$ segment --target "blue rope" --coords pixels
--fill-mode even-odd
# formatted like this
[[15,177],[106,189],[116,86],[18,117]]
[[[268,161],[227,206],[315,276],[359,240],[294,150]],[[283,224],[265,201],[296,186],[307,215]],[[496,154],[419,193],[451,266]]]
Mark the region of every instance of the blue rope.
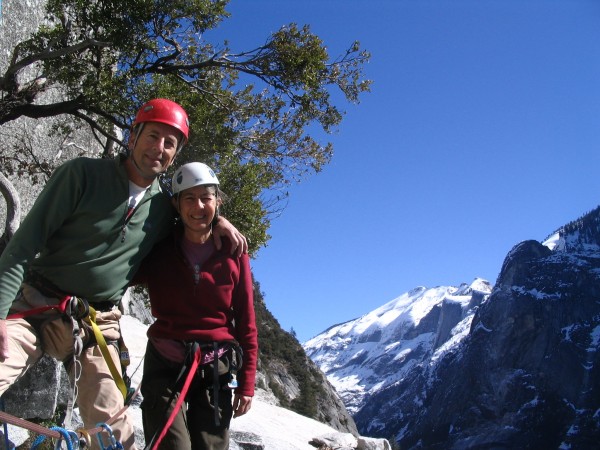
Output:
[[[73,440],[78,443],[78,438],[76,433],[67,431],[66,429],[57,426],[49,428],[52,430],[57,431],[62,435],[62,439],[64,439],[67,445],[67,450],[73,450],[73,446],[72,435],[74,435]],[[30,450],[34,450],[45,440],[46,436],[40,435],[34,442]],[[60,439],[58,442],[60,443]]]
[[46,438],[47,437],[43,435],[39,435],[33,443],[31,449],[31,450],[35,450]]
[[78,434],[76,432],[68,430],[67,432],[68,434],[71,438],[71,445],[75,446],[72,448],[80,448],[80,442]]

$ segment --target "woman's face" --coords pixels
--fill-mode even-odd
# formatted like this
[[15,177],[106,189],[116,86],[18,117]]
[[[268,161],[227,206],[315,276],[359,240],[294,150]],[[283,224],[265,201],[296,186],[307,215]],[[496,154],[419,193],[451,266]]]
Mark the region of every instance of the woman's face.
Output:
[[187,239],[194,241],[194,238],[205,239],[210,235],[211,228],[211,224],[215,216],[217,205],[216,188],[212,186],[195,186],[181,192],[178,197],[176,206],[180,214],[184,227]]

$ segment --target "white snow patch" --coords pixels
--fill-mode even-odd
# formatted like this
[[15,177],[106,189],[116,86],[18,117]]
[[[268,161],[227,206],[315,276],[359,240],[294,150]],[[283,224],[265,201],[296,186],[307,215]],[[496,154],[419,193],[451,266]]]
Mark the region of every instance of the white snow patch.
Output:
[[543,245],[554,251],[555,250],[560,251],[564,249],[565,243],[564,239],[561,236],[560,232],[556,232],[545,241],[541,244]]

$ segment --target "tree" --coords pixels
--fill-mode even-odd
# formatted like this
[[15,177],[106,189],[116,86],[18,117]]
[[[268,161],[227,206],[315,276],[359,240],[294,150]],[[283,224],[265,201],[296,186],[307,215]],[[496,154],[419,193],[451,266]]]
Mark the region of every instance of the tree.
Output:
[[[190,114],[192,135],[189,145],[177,164],[198,159],[214,166],[223,179],[223,189],[234,197],[235,202],[226,213],[250,239],[253,252],[266,243],[270,218],[279,212],[286,199],[288,185],[321,170],[330,160],[333,149],[330,143],[321,144],[309,132],[315,124],[329,134],[341,123],[343,112],[333,102],[336,87],[347,102],[358,103],[360,94],[369,90],[371,82],[363,78],[362,68],[371,56],[355,42],[337,59],[331,60],[322,41],[305,26],[301,28],[292,23],[272,34],[263,45],[248,51],[232,52],[226,42],[214,44],[205,39],[207,33],[228,17],[226,0],[47,0],[47,22],[28,38],[14,47],[10,63],[0,78],[0,126],[23,116],[37,119],[60,117],[54,133],[67,136],[86,124],[104,149],[104,156],[109,157],[124,147],[133,113],[147,98],[165,96],[182,104]],[[39,170],[40,162],[34,160],[28,151],[15,156],[0,153],[0,170],[8,173],[25,168],[31,172]],[[60,91],[60,101],[48,102],[45,93]]]

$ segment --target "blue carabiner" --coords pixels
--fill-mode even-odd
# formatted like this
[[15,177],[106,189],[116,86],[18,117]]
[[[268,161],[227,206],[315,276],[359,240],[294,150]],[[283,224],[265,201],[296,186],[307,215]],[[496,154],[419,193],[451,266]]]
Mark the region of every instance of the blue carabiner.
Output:
[[101,437],[101,432],[97,433],[97,436],[101,450],[124,450],[124,448],[120,442],[118,442],[114,436],[112,429],[108,424],[104,423],[99,423],[95,426],[104,428],[107,432],[109,436],[110,444],[108,447],[105,447],[103,441]]

